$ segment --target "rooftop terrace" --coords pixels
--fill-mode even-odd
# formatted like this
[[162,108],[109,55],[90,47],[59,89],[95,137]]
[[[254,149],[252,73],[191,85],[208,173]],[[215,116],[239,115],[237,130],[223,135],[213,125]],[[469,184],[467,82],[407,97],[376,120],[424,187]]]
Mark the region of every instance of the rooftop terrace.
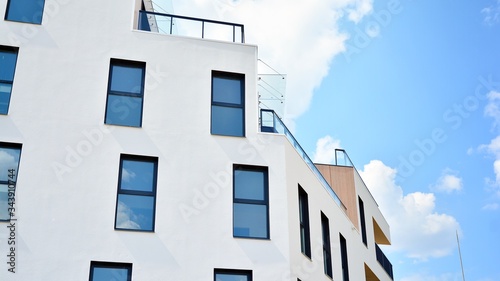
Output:
[[141,10],[139,13],[137,28],[139,30],[165,34],[190,37],[224,41],[239,43],[245,43],[244,29],[244,25],[235,23],[205,19],[184,16]]

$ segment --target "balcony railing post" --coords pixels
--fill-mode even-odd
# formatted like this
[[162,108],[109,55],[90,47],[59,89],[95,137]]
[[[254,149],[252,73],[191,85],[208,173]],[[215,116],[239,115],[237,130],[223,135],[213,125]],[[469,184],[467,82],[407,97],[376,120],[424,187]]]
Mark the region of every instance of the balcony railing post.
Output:
[[171,16],[170,19],[170,35],[172,35],[173,25],[173,16]]
[[204,25],[205,21],[202,21],[202,38],[204,38]]

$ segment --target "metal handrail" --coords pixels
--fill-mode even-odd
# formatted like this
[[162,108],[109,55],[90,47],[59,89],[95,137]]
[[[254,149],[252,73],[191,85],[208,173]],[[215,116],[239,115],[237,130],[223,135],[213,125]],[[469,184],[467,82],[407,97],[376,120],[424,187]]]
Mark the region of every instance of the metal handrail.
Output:
[[[377,206],[379,206],[373,195],[365,183],[359,172],[355,166],[345,150],[343,149],[335,149],[335,166],[352,167],[356,173],[363,183],[363,184],[373,200]],[[344,164],[339,164],[339,161],[337,156],[340,151],[343,155],[344,160]]]
[[236,28],[240,28],[241,35],[240,42],[245,44],[244,33],[244,25],[235,23],[221,21],[206,19],[197,18],[177,15],[160,13],[141,10],[139,12],[139,19],[138,30],[144,30],[142,24],[141,26],[142,17],[149,15],[165,17],[170,18],[170,23],[169,34],[173,34],[173,23],[174,19],[180,19],[192,21],[201,22],[202,23],[201,38],[205,38],[205,23],[210,23],[214,24],[232,26],[232,30],[233,32],[232,37],[233,41],[231,42],[236,42]]
[[[335,165],[338,166],[354,167],[354,165],[347,153],[344,149],[335,148]],[[338,157],[337,157],[339,152],[340,152],[343,154],[344,164],[340,164],[339,161]]]
[[[333,189],[326,180],[302,147],[291,133],[283,122],[273,110],[269,109],[261,109],[261,114],[260,118],[261,122],[261,131],[264,132],[273,133],[284,134],[291,143],[295,149],[303,159],[308,166],[316,176],[326,190],[341,209],[345,212],[347,209]],[[272,126],[268,126],[267,121],[271,121],[271,120],[264,120],[263,115],[267,113],[268,115],[272,115],[272,122]]]

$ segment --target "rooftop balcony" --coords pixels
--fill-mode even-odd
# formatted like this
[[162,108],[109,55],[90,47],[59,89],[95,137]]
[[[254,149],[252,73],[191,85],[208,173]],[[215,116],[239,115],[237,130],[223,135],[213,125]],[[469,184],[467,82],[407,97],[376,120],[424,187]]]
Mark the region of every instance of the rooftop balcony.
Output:
[[286,136],[297,152],[302,158],[307,165],[316,176],[325,189],[330,195],[340,208],[345,212],[346,208],[345,206],[335,192],[310,158],[303,149],[295,138],[282,121],[273,110],[269,109],[261,109],[261,132],[266,132],[271,133],[282,134]]
[[244,26],[241,24],[219,21],[189,17],[170,14],[166,14],[142,10],[139,11],[138,24],[138,29],[144,31],[181,36],[225,41],[239,43],[245,43],[244,34]]

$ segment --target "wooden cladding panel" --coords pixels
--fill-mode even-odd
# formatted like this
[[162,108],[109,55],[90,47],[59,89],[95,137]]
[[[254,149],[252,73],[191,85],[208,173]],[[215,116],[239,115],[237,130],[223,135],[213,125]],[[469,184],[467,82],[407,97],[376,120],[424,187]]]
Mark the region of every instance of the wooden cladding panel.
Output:
[[360,231],[358,216],[357,203],[357,197],[354,180],[354,172],[353,167],[340,166],[336,166],[323,164],[315,164],[316,166],[323,176],[333,189],[347,209],[346,213],[348,217],[356,228]]

